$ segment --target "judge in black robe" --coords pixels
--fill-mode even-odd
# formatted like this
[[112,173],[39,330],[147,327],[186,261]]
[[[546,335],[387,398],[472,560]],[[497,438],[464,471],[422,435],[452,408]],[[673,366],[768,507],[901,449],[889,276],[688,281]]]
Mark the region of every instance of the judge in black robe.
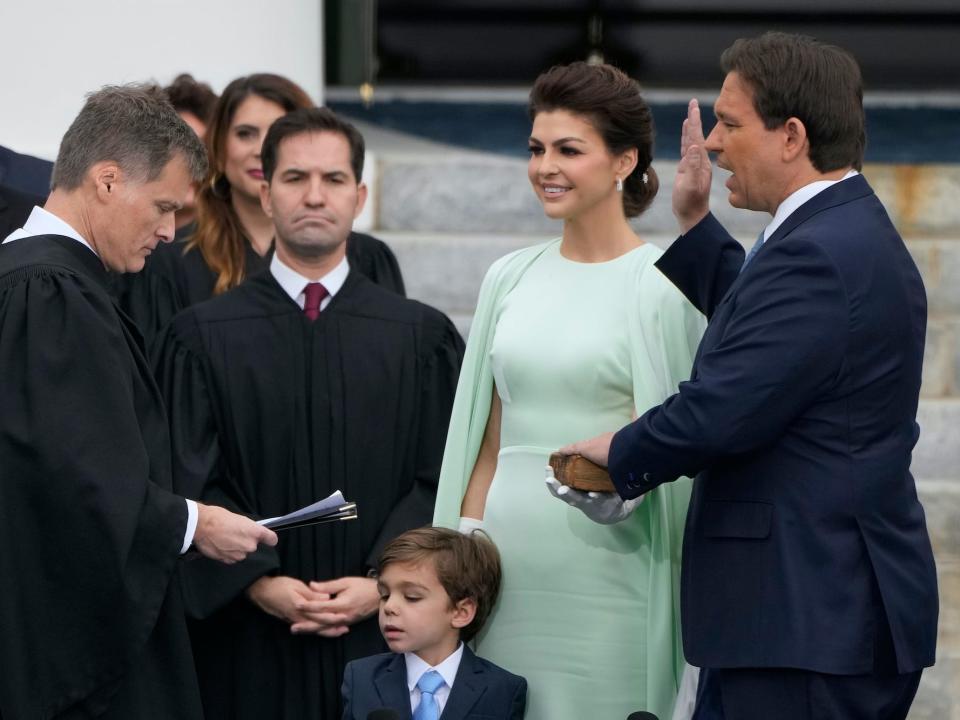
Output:
[[0,374],[3,388],[0,417],[0,574],[5,586],[0,595],[0,713],[3,718],[93,718],[108,710],[113,718],[201,718],[201,711],[180,598],[171,585],[188,519],[185,502],[170,491],[170,456],[167,423],[150,369],[138,345],[138,332],[115,307],[107,291],[108,276],[97,256],[71,237],[35,236],[0,245]]
[[[177,233],[177,242],[160,246],[147,260],[144,270],[140,273],[116,276],[114,282],[119,304],[134,320],[144,336],[148,349],[152,347],[156,338],[179,311],[213,297],[217,276],[206,263],[198,247],[186,249],[186,243],[189,239],[188,229],[196,226],[188,226]],[[352,231],[347,241],[347,256],[351,267],[376,283],[401,295],[405,295],[405,288],[397,259],[387,244],[372,236]],[[261,257],[248,242],[244,242],[244,260],[247,278],[268,268],[273,253],[272,249]]]
[[261,541],[277,543],[276,535],[247,518],[187,500],[171,492],[170,442],[163,406],[135,326],[117,308],[108,292],[107,267],[118,272],[139,270],[148,251],[172,236],[174,213],[206,166],[202,145],[154,86],[106,87],[90,96],[63,139],[46,208],[34,208],[25,224],[0,243],[0,609],[0,717],[9,720],[81,719],[200,720],[202,713],[179,589],[172,577],[190,543],[202,552],[229,562],[240,560]]
[[177,492],[258,517],[278,516],[340,490],[358,506],[359,520],[288,530],[276,549],[262,550],[237,565],[222,568],[200,559],[186,566],[185,594],[192,615],[208,618],[192,625],[194,648],[207,718],[339,718],[339,689],[345,662],[383,650],[375,616],[354,626],[340,639],[291,634],[289,626],[259,610],[242,591],[263,574],[282,574],[308,581],[364,575],[373,567],[384,544],[401,532],[430,523],[445,436],[464,345],[450,321],[438,311],[384,290],[351,269],[347,281],[315,322],[309,321],[267,270],[219,297],[185,311],[174,320],[164,338],[157,372],[171,416]]
[[[358,506],[359,520],[287,530],[276,549],[260,552],[227,569],[199,560],[186,566],[182,579],[189,613],[200,619],[191,629],[205,713],[209,719],[275,718],[321,720],[339,718],[342,672],[347,661],[384,650],[375,616],[378,591],[368,576],[385,544],[405,530],[430,524],[446,433],[464,345],[450,320],[437,310],[379,287],[348,265],[344,250],[352,220],[363,205],[362,137],[327,109],[309,108],[286,114],[271,126],[263,146],[264,204],[275,223],[277,247],[270,268],[218,297],[187,309],[172,321],[159,344],[156,371],[171,418],[175,487],[187,496],[217,502],[256,517],[279,516],[340,490]],[[339,606],[353,617],[318,630],[349,630],[335,637],[290,632],[313,622],[297,609],[291,591],[263,600],[279,586],[301,588],[310,601]],[[305,313],[307,282],[322,281],[333,295],[312,319]],[[327,591],[307,587],[313,581],[326,582]],[[338,592],[334,601],[315,595],[319,592]]]

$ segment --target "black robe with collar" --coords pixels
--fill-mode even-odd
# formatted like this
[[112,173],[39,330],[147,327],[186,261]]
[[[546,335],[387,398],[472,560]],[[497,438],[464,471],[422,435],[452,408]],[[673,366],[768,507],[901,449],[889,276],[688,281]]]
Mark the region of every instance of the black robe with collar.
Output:
[[186,503],[171,492],[170,449],[167,422],[159,393],[132,322],[119,311],[108,293],[108,276],[97,256],[72,238],[50,235],[24,238],[0,246],[0,547],[0,716],[8,720],[47,718],[201,718],[200,702],[179,590],[174,579],[187,522]]
[[192,615],[202,618],[191,629],[206,717],[236,720],[270,717],[317,720],[340,717],[340,685],[346,661],[384,650],[375,617],[354,626],[337,640],[290,634],[288,626],[253,606],[242,591],[266,573],[289,575],[305,581],[364,575],[375,564],[384,544],[405,530],[431,522],[439,469],[463,351],[463,342],[447,316],[425,305],[398,296],[351,270],[344,284],[315,322],[310,322],[267,270],[213,300],[193,306],[175,318],[160,341],[156,370],[169,409],[173,442],[175,487],[186,496],[220,504],[259,518],[280,515],[340,490],[358,505],[359,520],[283,531],[277,548],[264,549],[236,566],[216,566],[202,559],[187,564],[184,576],[185,599]]
[[[155,340],[178,312],[213,297],[217,277],[207,264],[198,248],[185,249],[191,233],[188,227],[178,232],[175,242],[158,245],[140,273],[114,276],[114,287],[120,306],[132,317],[143,334],[148,350],[152,348]],[[374,282],[400,295],[406,294],[399,265],[394,254],[384,242],[370,235],[352,232],[347,239],[347,258],[351,267]],[[273,251],[260,256],[248,242],[244,242],[245,273],[248,278],[268,269]]]

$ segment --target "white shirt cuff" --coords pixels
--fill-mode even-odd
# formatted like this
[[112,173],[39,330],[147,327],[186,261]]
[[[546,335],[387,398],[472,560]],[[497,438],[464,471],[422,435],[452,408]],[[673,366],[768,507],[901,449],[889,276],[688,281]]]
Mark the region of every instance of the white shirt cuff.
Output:
[[196,501],[185,499],[187,505],[188,519],[182,547],[180,554],[186,553],[193,541],[198,521],[198,509]]

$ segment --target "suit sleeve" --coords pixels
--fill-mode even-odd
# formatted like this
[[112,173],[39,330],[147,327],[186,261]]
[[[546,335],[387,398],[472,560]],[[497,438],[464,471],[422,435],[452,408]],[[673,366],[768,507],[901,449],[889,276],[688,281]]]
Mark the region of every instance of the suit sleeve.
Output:
[[686,234],[679,237],[655,264],[660,270],[687,298],[701,312],[709,318],[740,272],[745,256],[743,248],[720,224],[711,213]]
[[433,515],[444,448],[464,352],[464,342],[450,320],[439,312],[431,310],[429,322],[425,324],[425,357],[421,358],[418,428],[414,440],[416,444],[412,488],[392,510],[366,560],[367,567],[376,567],[380,554],[387,543],[407,530],[429,524]]
[[680,476],[694,476],[704,468],[723,459],[758,451],[774,442],[819,394],[833,385],[841,373],[848,334],[848,309],[844,287],[834,264],[819,246],[801,239],[774,244],[751,267],[732,303],[729,320],[722,329],[708,327],[705,337],[709,349],[701,354],[694,379],[680,385],[679,392],[616,434],[610,447],[610,473],[622,496],[634,497]]

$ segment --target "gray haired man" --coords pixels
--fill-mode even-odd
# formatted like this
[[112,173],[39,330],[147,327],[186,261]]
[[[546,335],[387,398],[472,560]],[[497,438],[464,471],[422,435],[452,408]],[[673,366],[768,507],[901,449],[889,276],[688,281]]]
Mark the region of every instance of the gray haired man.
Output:
[[207,163],[202,145],[155,86],[107,87],[91,95],[62,140],[48,201],[0,246],[0,542],[0,633],[0,716],[7,718],[201,718],[191,654],[174,575],[180,557],[192,546],[202,554],[229,564],[241,560],[261,543],[276,544],[274,533],[220,507],[202,505],[172,494],[167,420],[135,326],[112,304],[108,272],[137,272],[157,243],[174,238],[174,212],[181,207],[191,183],[203,177]]

